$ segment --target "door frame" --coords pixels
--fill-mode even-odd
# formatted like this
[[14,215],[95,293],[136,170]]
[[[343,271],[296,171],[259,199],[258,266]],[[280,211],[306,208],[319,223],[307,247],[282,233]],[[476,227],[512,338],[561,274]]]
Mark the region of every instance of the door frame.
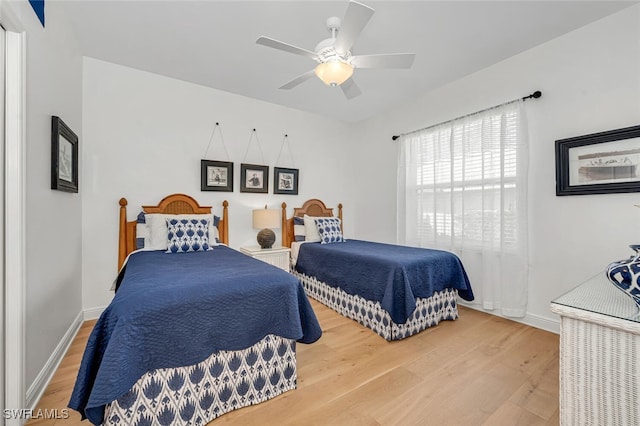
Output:
[[[24,29],[16,15],[6,2],[0,0],[0,21],[5,29],[6,41],[4,85],[5,83],[4,182],[3,194],[4,200],[4,274],[3,317],[4,339],[2,350],[4,357],[3,374],[3,415],[5,409],[24,409],[26,396],[25,389],[25,296],[26,275],[25,228],[25,158],[24,149],[26,142],[26,39]],[[7,426],[22,425],[26,419],[22,416],[4,420]]]

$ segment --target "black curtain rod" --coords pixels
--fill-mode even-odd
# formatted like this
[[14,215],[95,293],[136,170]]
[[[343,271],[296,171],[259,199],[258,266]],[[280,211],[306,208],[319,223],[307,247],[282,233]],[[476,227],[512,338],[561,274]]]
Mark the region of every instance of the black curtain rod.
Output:
[[[498,107],[517,101],[518,99],[511,101],[488,108],[469,114],[450,120],[433,125],[420,129],[407,133],[413,133],[417,131],[424,130],[450,122],[482,112]],[[542,91],[535,91],[529,95],[521,98],[524,101],[530,99],[536,99],[542,96]],[[392,136],[392,140],[394,141],[404,134],[396,135]]]

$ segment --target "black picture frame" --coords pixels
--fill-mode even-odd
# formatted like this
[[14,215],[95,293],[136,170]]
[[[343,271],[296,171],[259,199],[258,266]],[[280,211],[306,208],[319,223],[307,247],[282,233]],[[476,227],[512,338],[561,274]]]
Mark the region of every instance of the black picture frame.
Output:
[[234,171],[233,162],[205,160],[201,160],[201,191],[210,191],[233,192],[233,179]]
[[284,168],[274,167],[273,194],[281,194],[298,195],[299,179],[299,169]]
[[556,196],[638,192],[640,192],[640,125],[560,140],[555,140],[556,160]]
[[241,181],[240,192],[255,193],[268,193],[269,183],[269,166],[246,164],[241,164]]
[[51,159],[51,189],[74,193],[78,193],[78,159],[79,143],[77,135],[57,116],[52,116]]

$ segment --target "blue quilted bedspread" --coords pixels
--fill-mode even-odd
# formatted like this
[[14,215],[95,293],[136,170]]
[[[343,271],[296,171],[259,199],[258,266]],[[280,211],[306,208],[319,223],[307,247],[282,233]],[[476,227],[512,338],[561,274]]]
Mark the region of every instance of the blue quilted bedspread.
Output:
[[306,243],[301,245],[295,267],[297,271],[316,278],[328,285],[340,288],[350,294],[358,295],[368,300],[379,302],[396,324],[403,324],[416,308],[416,299],[430,297],[436,292],[449,288],[457,289],[462,298],[469,301],[474,299],[470,283],[461,261],[455,254],[444,251],[354,240],[348,240],[341,243],[322,244],[318,243]]
[[103,420],[105,406],[129,390],[144,373],[153,369],[181,367],[196,364],[218,350],[241,350],[253,345],[270,333],[304,343],[312,343],[320,337],[322,332],[301,284],[296,278],[282,270],[223,246],[216,246],[213,251],[176,254],[167,254],[161,251],[147,251],[132,254],[127,263],[121,284],[114,298],[97,322],[89,338],[69,405],[95,424],[100,424]]

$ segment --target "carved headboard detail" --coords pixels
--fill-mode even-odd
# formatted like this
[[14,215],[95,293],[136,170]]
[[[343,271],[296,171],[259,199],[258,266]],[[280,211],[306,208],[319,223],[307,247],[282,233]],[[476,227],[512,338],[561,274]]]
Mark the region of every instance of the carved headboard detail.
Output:
[[[294,225],[293,217],[304,217],[305,214],[309,216],[320,217],[333,217],[333,208],[328,208],[320,199],[310,199],[305,202],[302,207],[294,208],[293,215],[291,218],[287,218],[286,208],[287,206],[285,202],[282,203],[282,245],[285,247],[291,247],[291,244],[294,240]],[[342,206],[341,202],[338,206],[338,217],[341,221],[341,228],[343,228],[342,221]]]
[[[200,206],[198,202],[193,198],[184,194],[173,194],[164,198],[155,206],[142,206],[143,212],[148,213],[179,214],[211,214],[211,206]],[[124,197],[119,200],[120,207],[119,230],[118,269],[119,271],[127,256],[136,249],[136,229],[137,221],[127,221],[127,214],[126,207],[128,203]],[[228,203],[226,200],[222,202],[223,209],[218,226],[220,243],[228,244],[229,240],[228,231]]]

